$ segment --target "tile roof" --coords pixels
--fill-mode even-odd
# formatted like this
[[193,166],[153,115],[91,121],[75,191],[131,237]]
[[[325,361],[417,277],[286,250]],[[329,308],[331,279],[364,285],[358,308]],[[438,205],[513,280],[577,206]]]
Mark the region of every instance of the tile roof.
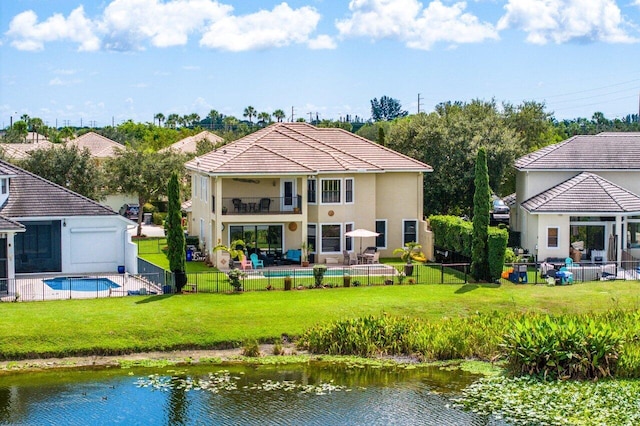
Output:
[[0,213],[3,217],[10,218],[40,217],[75,216],[98,216],[119,215],[115,211],[92,200],[29,172],[4,161],[0,161],[0,170],[5,175],[13,175],[10,181],[8,201],[0,207]]
[[161,152],[171,150],[171,149],[182,153],[197,153],[197,143],[205,139],[214,145],[216,145],[224,141],[223,138],[211,132],[207,131],[203,131],[197,134],[183,139],[173,144],[168,147],[162,149]]
[[601,170],[640,170],[640,133],[636,132],[625,133],[606,132],[595,135],[587,135],[575,136],[559,143],[551,145],[517,159],[514,167],[519,170],[547,170],[554,169],[583,171],[588,170],[592,171]]
[[606,213],[640,213],[640,197],[633,193],[593,173],[584,172],[541,193],[530,198],[522,203],[522,207],[533,213],[595,213],[601,214]]
[[41,140],[37,143],[4,143],[0,144],[0,149],[3,153],[5,158],[10,159],[24,159],[28,157],[28,152],[39,149],[47,149],[55,145],[46,140]]
[[431,172],[433,167],[344,130],[335,128],[317,128],[306,123],[276,123],[190,161],[185,164],[188,169],[203,171],[213,174],[303,174],[321,172],[365,171],[369,172],[396,171],[408,171]]
[[89,132],[66,142],[67,145],[76,145],[81,151],[85,148],[88,149],[92,157],[97,158],[106,158],[113,157],[117,149],[124,149],[123,145],[110,139],[98,134],[94,132]]
[[0,216],[0,232],[23,232],[27,229],[25,226],[15,221],[2,216]]
[[511,207],[515,206],[516,202],[516,192],[512,193],[503,197],[502,198],[504,202],[506,205]]

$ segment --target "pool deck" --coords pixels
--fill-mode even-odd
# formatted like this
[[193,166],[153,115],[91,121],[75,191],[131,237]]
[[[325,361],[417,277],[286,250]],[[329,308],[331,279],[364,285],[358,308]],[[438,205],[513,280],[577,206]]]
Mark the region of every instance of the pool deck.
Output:
[[[60,274],[18,276],[15,280],[16,292],[18,296],[18,301],[36,301],[70,299],[85,299],[109,297],[118,297],[127,296],[129,291],[140,292],[142,288],[148,294],[156,293],[161,295],[162,291],[159,286],[147,280],[143,277],[135,276],[126,273],[124,274],[71,274],[67,276],[77,277],[108,278],[120,287],[116,288],[91,291],[57,290],[53,289],[46,284],[43,280],[64,276]],[[3,302],[16,300],[16,295],[10,293],[1,298]]]

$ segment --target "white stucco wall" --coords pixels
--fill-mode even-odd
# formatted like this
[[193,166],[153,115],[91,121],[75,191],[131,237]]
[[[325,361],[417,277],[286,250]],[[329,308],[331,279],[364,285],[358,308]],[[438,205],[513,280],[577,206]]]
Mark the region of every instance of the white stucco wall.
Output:
[[128,221],[118,216],[97,216],[95,217],[74,217],[62,218],[61,243],[62,273],[87,273],[118,272],[118,266],[124,266],[129,273],[137,273],[137,246],[131,242],[131,236],[127,231]]

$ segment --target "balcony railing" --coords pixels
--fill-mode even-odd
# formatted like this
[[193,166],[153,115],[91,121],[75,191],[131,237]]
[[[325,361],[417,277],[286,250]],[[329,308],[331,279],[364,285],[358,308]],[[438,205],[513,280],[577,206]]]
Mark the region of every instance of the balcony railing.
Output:
[[222,199],[222,215],[240,215],[285,214],[302,214],[301,195],[290,197],[234,197]]

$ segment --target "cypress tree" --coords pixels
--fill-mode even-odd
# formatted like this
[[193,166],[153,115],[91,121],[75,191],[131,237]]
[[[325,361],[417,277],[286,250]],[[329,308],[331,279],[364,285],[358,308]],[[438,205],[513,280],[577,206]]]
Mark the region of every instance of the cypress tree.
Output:
[[168,213],[166,219],[167,243],[168,247],[167,254],[170,269],[175,275],[176,291],[180,292],[182,288],[186,283],[186,275],[185,277],[186,263],[185,238],[182,226],[179,192],[179,186],[177,174],[173,173],[168,184]]
[[479,148],[475,165],[475,177],[474,182],[475,186],[473,211],[472,254],[471,274],[475,281],[490,280],[488,256],[488,228],[490,220],[490,195],[488,171],[486,155],[484,148]]

